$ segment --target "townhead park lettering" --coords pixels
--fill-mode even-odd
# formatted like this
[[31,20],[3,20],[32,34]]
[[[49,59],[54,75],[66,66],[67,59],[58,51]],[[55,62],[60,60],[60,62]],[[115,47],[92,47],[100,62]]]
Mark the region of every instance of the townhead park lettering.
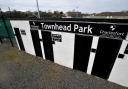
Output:
[[60,22],[34,22],[34,21],[30,23],[31,27],[31,29],[39,30],[39,29],[43,31],[43,30],[56,31],[66,32],[73,33],[84,34],[88,35],[104,37],[111,38],[122,39],[126,39],[127,34],[126,30],[127,32],[126,28],[128,28],[128,24],[126,27],[126,25],[112,24],[104,24],[100,23],[102,24],[92,23],[87,23],[77,22],[79,23],[75,22],[62,22],[64,21]]
[[56,24],[50,25],[44,23],[41,23],[42,27],[42,29],[46,29],[55,30],[64,31],[71,32],[72,31],[72,27],[74,32],[84,33],[88,33],[92,34],[92,29],[93,29],[90,25],[84,26],[79,26],[78,24],[74,24],[74,26],[71,25],[73,24],[65,25],[59,25],[55,23]]

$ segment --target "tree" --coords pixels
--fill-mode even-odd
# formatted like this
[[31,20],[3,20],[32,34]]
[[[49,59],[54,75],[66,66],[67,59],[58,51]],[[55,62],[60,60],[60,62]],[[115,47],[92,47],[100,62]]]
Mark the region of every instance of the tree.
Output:
[[67,15],[71,17],[78,17],[76,18],[80,17],[83,17],[83,14],[80,12],[73,11],[69,11],[68,13],[67,11]]

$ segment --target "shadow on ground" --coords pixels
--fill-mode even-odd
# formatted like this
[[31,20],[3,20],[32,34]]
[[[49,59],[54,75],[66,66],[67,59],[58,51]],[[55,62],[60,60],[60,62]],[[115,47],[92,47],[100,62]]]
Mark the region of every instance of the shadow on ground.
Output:
[[85,73],[60,66],[49,61],[44,60],[41,58],[33,56],[17,50],[17,48],[13,48],[6,44],[2,44],[1,46],[0,44],[0,89],[128,89],[126,88],[121,86],[104,80],[93,76],[90,76]]

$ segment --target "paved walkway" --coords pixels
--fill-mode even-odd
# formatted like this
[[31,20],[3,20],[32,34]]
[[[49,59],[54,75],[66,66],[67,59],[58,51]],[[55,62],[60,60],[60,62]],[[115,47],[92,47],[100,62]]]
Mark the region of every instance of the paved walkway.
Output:
[[53,63],[49,61],[44,60],[38,57],[33,56],[19,51],[15,48],[13,48],[5,44],[1,44],[3,45],[0,45],[0,89],[128,89],[124,87],[118,85],[104,80],[96,77],[87,75],[86,73],[75,70],[70,69]]

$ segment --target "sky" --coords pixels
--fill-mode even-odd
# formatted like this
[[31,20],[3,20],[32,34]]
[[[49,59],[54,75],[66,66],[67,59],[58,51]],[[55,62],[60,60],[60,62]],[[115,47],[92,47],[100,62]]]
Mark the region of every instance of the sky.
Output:
[[[42,11],[53,11],[58,10],[56,11],[61,11],[65,12],[74,10],[76,11],[80,11],[84,13],[96,13],[109,11],[113,12],[120,11],[124,11],[128,10],[128,0],[38,0],[39,5],[39,9]],[[11,10],[15,10],[14,9],[22,11],[35,11],[37,10],[36,5],[36,0],[0,0],[0,7],[3,11],[7,11],[9,6]]]

